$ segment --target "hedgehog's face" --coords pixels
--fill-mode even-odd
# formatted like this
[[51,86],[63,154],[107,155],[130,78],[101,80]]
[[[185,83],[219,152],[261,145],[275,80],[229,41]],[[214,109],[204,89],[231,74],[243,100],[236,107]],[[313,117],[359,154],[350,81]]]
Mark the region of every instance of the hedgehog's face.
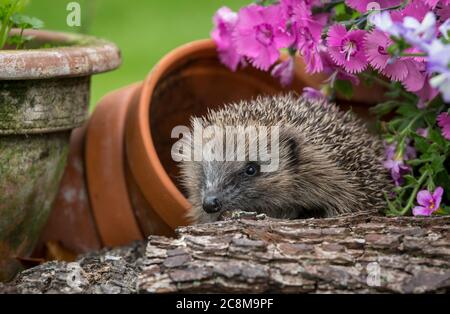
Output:
[[[196,222],[209,222],[216,221],[225,213],[232,211],[242,211],[264,213],[272,217],[287,218],[295,218],[297,214],[292,206],[294,200],[298,195],[296,180],[296,175],[299,152],[298,143],[290,137],[281,137],[277,154],[270,155],[278,160],[256,160],[248,158],[253,153],[249,150],[245,161],[210,161],[186,162],[182,164],[183,178],[191,202],[193,206],[192,217]],[[276,165],[275,169],[267,166],[270,165]]]

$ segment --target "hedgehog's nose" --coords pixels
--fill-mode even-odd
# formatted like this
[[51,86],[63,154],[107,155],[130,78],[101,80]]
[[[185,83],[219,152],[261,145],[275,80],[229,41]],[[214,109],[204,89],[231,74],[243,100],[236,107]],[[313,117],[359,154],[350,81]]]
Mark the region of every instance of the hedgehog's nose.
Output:
[[220,204],[219,199],[215,196],[208,196],[204,198],[203,203],[203,208],[205,212],[209,214],[213,214],[219,212],[220,210]]

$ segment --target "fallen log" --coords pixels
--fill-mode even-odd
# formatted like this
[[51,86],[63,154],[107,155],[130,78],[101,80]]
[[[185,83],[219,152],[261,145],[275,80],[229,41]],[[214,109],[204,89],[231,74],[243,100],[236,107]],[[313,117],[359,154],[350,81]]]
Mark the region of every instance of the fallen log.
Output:
[[82,257],[75,263],[51,262],[23,272],[12,282],[0,287],[0,292],[7,293],[263,293],[450,293],[450,217],[423,218],[390,218],[367,214],[356,214],[337,218],[290,221],[276,220],[253,216],[242,219],[181,228],[176,239],[153,236],[149,238],[148,244],[136,243],[129,247],[102,251]]
[[138,280],[138,291],[150,293],[183,293],[187,292],[206,293],[388,293],[441,293],[450,292],[450,217],[425,219],[413,218],[395,218],[379,217],[368,213],[336,218],[296,221],[250,220],[229,221],[183,228],[178,231],[179,236],[176,240],[158,237],[150,237],[147,249],[144,269]]

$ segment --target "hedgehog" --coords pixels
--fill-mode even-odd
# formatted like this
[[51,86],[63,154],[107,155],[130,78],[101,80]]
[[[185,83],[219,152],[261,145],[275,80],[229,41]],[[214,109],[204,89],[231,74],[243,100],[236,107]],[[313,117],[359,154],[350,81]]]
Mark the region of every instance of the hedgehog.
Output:
[[[235,130],[226,133],[226,137],[240,135],[251,126],[279,129],[277,135],[269,134],[266,141],[256,141],[255,134],[246,136],[244,158],[237,158],[236,152],[231,149],[234,158],[228,158],[226,149],[237,145],[235,141],[226,142],[222,137],[225,133],[209,138],[210,142],[222,140],[216,147],[223,147],[224,153],[216,155],[224,159],[205,158],[207,149],[198,159],[193,158],[193,136],[186,136],[184,140],[185,148],[181,155],[189,157],[180,162],[180,177],[182,185],[192,206],[188,217],[195,223],[206,223],[220,220],[226,213],[239,212],[254,212],[278,219],[298,219],[328,217],[363,211],[376,210],[381,211],[386,209],[385,193],[392,184],[383,166],[384,146],[382,140],[369,132],[365,124],[350,111],[343,112],[334,104],[319,100],[313,100],[292,94],[260,97],[250,101],[243,101],[227,105],[221,109],[211,110],[203,117],[195,117],[191,119],[191,129]],[[272,152],[269,143],[277,143],[276,170],[262,172],[263,167],[269,168],[267,159],[255,158],[262,147]],[[202,145],[208,141],[207,137],[201,140]],[[233,143],[225,148],[224,143]],[[277,142],[271,141],[277,136]]]

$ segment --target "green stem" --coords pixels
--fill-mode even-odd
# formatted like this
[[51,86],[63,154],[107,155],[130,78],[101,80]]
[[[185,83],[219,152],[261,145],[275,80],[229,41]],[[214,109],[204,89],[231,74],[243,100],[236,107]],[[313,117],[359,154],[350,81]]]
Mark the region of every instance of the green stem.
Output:
[[[367,73],[363,73],[360,75],[368,79],[372,79],[376,82],[382,86],[389,88],[393,87],[392,86],[391,83],[385,81],[376,76],[371,75]],[[411,101],[415,101],[416,99],[414,96],[402,90],[400,91],[402,96]]]
[[428,178],[429,174],[428,170],[424,172],[418,182],[418,183],[414,189],[412,194],[406,206],[403,210],[399,212],[399,215],[404,216],[412,209],[413,205],[419,191],[419,190],[422,186],[427,178]]
[[427,57],[427,54],[421,53],[402,53],[401,52],[400,57]]
[[16,12],[17,5],[18,5],[20,0],[15,0],[11,5],[11,6],[8,12],[5,16],[1,24],[0,35],[0,49],[3,49],[5,45],[10,31],[12,26],[10,20],[11,16]]

